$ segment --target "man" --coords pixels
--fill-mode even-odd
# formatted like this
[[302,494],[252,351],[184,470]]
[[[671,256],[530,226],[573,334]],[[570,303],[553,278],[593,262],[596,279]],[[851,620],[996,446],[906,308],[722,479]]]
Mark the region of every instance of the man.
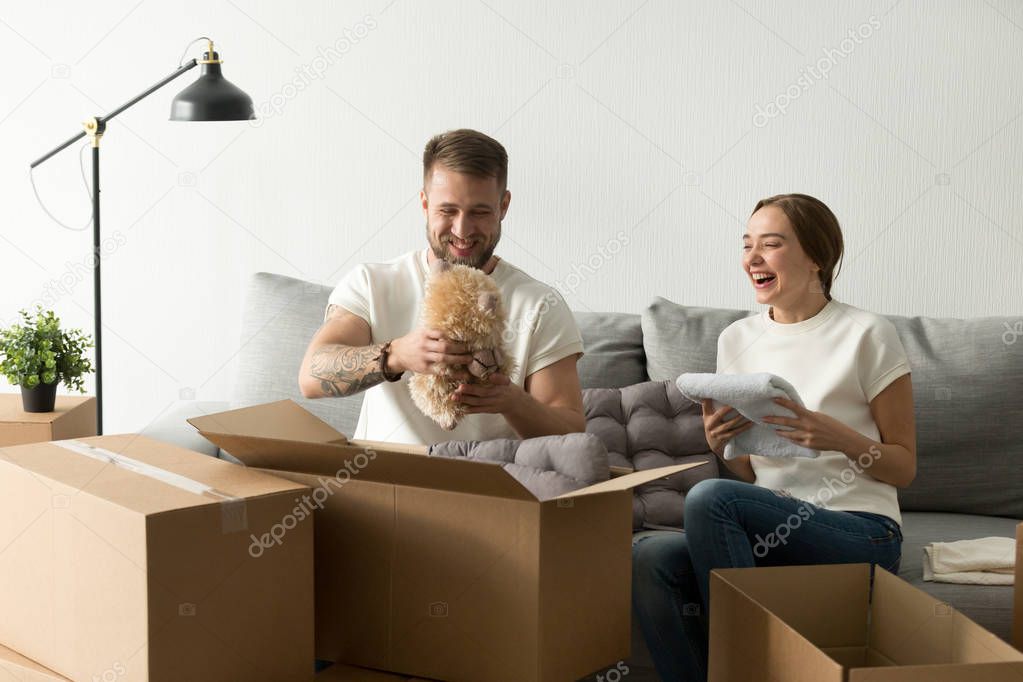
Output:
[[[301,365],[299,381],[302,394],[308,398],[348,396],[367,390],[354,438],[424,445],[449,440],[480,440],[561,434],[586,430],[576,363],[583,350],[579,330],[562,296],[494,254],[511,197],[507,187],[507,153],[499,142],[481,133],[463,129],[437,135],[427,143],[423,158],[424,184],[420,196],[429,247],[384,263],[359,265],[340,282],[330,296],[323,326],[313,336]],[[500,290],[509,320],[503,337],[516,368],[511,376],[492,374],[489,385],[460,384],[451,398],[466,404],[468,414],[453,431],[444,431],[415,407],[406,384],[409,373],[432,373],[443,365],[460,368],[459,375],[468,381],[467,366],[473,358],[465,346],[443,337],[441,331],[419,328],[418,317],[431,264],[439,259],[478,268],[492,277]]]

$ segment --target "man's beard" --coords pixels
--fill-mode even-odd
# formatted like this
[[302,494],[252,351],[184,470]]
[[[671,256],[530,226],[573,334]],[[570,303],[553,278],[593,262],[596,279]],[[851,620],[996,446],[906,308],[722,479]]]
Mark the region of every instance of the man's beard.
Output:
[[429,244],[435,256],[452,264],[464,265],[478,269],[482,269],[491,259],[500,239],[502,226],[500,221],[497,230],[491,242],[485,244],[483,249],[479,253],[462,258],[452,255],[448,249],[448,245],[452,238],[450,234],[443,236],[438,242],[434,239],[428,223],[426,229]]

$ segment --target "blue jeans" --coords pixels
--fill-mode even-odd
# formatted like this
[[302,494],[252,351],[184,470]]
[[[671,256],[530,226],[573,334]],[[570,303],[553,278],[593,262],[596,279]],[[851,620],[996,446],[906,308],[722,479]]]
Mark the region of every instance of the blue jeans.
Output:
[[885,516],[861,512],[831,511],[753,484],[725,479],[702,480],[686,495],[684,513],[685,532],[640,532],[633,539],[633,606],[657,671],[663,680],[673,682],[700,682],[707,677],[709,571],[717,568],[834,563],[871,563],[897,573],[901,554],[902,533],[897,523]]

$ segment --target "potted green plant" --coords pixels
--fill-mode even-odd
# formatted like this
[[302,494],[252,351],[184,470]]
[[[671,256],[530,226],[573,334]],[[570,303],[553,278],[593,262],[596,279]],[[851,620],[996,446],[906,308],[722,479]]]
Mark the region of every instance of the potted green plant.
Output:
[[92,339],[79,329],[63,330],[53,311],[45,311],[38,305],[34,320],[26,310],[18,311],[24,320],[0,331],[0,371],[12,385],[21,385],[24,411],[29,412],[50,412],[54,409],[57,385],[62,382],[71,389],[84,393],[83,377],[93,369],[90,359],[85,355],[88,348],[93,347]]

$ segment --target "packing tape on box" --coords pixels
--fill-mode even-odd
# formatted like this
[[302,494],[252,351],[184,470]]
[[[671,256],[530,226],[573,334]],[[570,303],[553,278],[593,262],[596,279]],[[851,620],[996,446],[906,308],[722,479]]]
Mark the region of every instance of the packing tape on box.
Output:
[[185,491],[219,501],[221,510],[221,531],[226,534],[248,529],[246,504],[244,498],[231,496],[208,485],[181,475],[135,459],[128,456],[74,440],[53,441],[54,444],[75,452],[134,472],[152,479],[157,480]]

